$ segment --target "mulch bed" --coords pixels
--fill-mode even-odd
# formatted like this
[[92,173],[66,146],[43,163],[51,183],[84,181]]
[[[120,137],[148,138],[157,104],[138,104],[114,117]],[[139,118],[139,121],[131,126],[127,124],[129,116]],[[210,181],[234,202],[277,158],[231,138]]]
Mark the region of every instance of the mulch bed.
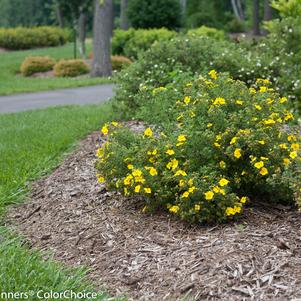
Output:
[[[14,225],[25,236],[32,247],[53,252],[56,259],[70,266],[87,265],[90,269],[88,276],[95,284],[97,288],[105,288],[113,295],[127,295],[130,300],[179,300],[186,295],[195,297],[188,300],[301,300],[301,215],[295,210],[290,208],[259,205],[246,209],[244,215],[238,222],[213,226],[190,226],[165,214],[152,215],[141,213],[143,205],[140,201],[130,201],[118,194],[107,192],[104,187],[97,183],[94,166],[96,148],[102,143],[100,134],[94,133],[83,140],[76,151],[67,158],[50,176],[34,183],[26,203],[15,207],[8,214],[8,225]],[[141,124],[132,123],[128,124],[136,130],[141,129]]]

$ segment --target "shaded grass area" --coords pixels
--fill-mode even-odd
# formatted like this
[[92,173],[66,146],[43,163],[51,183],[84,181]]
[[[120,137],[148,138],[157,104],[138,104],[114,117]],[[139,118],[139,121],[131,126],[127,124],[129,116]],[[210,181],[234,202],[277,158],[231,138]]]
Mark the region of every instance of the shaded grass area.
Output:
[[[32,111],[13,114],[0,115],[0,209],[3,214],[7,205],[21,201],[28,190],[31,181],[40,177],[51,171],[59,162],[68,151],[72,150],[75,142],[90,132],[99,128],[103,123],[112,118],[111,104],[104,105],[75,106],[51,108],[44,110]],[[61,267],[51,259],[44,260],[39,252],[30,250],[23,245],[23,241],[2,225],[0,229],[0,292],[23,292],[43,290],[47,292],[51,290],[58,291],[73,290],[78,292],[83,291],[92,291],[92,287],[84,281],[85,272],[83,269],[71,270]],[[111,299],[104,293],[100,293],[95,300],[118,300]],[[36,295],[28,300],[40,300]],[[65,300],[63,297],[58,300]]]
[[[18,74],[22,61],[28,56],[50,56],[58,60],[61,59],[73,58],[73,43],[69,43],[60,47],[44,48],[32,50],[6,52],[0,53],[0,95],[8,95],[18,93],[41,91],[51,90],[61,88],[67,88],[94,85],[111,82],[111,80],[107,78],[92,78],[88,77],[72,78],[43,78],[23,77]],[[88,42],[87,47],[87,54],[90,53],[92,45]]]

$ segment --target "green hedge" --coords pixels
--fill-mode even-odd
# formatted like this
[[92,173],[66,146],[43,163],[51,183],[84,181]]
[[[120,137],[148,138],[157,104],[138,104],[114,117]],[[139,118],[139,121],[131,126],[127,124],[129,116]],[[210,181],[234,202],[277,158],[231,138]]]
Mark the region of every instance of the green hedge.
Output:
[[8,29],[0,28],[0,47],[2,47],[10,50],[14,50],[29,49],[41,47],[50,47],[62,45],[66,43],[70,38],[70,34],[69,30],[59,28],[55,27],[44,26],[42,27],[25,28],[21,27]]

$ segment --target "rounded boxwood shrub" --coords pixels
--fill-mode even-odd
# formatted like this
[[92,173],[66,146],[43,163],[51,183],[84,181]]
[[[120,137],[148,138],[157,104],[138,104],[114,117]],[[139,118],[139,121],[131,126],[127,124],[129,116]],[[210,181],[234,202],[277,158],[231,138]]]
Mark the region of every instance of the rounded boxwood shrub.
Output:
[[44,72],[52,70],[55,64],[55,60],[54,59],[47,56],[41,57],[43,56],[28,56],[23,62],[20,69],[21,73],[25,76],[29,76],[35,73],[40,72]]
[[[155,103],[164,101],[173,104],[165,114],[173,117],[173,123],[157,128],[153,126],[146,128],[144,132],[137,135],[113,122],[102,127],[102,133],[109,136],[108,141],[97,153],[99,159],[97,164],[99,182],[106,182],[107,189],[116,190],[129,197],[142,197],[146,205],[145,210],[165,210],[185,220],[192,222],[221,222],[235,217],[241,214],[246,203],[259,199],[267,202],[286,203],[298,202],[301,206],[301,176],[300,137],[298,131],[288,124],[295,118],[284,106],[288,99],[280,96],[270,86],[270,82],[265,79],[258,79],[253,87],[249,88],[241,81],[236,81],[224,74],[217,74],[216,70],[211,70],[208,76],[201,76],[184,83],[182,87],[171,84],[169,88],[161,87],[154,90],[142,89],[141,93],[148,93]],[[170,89],[184,92],[171,100],[168,92]]]
[[112,69],[115,71],[120,71],[125,68],[132,64],[132,61],[126,57],[122,56],[113,56],[111,57]]
[[44,26],[40,27],[26,28],[21,27],[10,29],[0,28],[0,47],[13,50],[30,49],[40,47],[50,47],[62,45],[66,43],[70,38],[70,34],[69,30],[59,28],[57,27]]
[[54,75],[57,77],[74,77],[89,73],[90,69],[88,65],[82,60],[60,60],[54,67]]

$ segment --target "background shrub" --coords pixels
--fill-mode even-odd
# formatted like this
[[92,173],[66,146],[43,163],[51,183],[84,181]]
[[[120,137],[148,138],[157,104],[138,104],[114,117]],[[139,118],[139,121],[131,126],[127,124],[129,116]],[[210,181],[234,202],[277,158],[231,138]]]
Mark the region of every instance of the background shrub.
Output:
[[62,45],[66,43],[70,38],[70,32],[67,30],[55,27],[42,26],[44,27],[40,27],[26,28],[20,27],[12,29],[8,29],[0,28],[0,47],[12,50],[30,49],[40,47],[50,47]]
[[112,69],[115,71],[120,71],[125,68],[132,64],[132,61],[126,57],[122,56],[112,56],[111,59],[112,65]]
[[23,62],[20,69],[21,73],[25,76],[29,76],[35,73],[40,72],[44,72],[52,70],[55,64],[55,60],[47,56],[43,57],[39,56],[34,57],[32,56],[28,56]]
[[142,1],[138,0],[130,0],[128,8],[128,16],[131,23],[134,28],[158,28],[165,27],[171,29],[176,28],[180,26],[181,12],[180,4],[178,0],[146,0]]
[[224,31],[214,28],[205,26],[201,26],[201,27],[193,29],[191,29],[187,32],[188,36],[206,36],[214,38],[218,40],[221,40],[225,38],[225,34]]
[[[183,219],[194,222],[207,222],[224,221],[241,213],[246,202],[257,198],[272,202],[285,203],[300,202],[301,198],[300,182],[301,178],[300,167],[300,145],[301,141],[298,131],[286,126],[295,118],[285,107],[288,98],[281,97],[273,91],[268,80],[258,78],[254,87],[248,88],[242,81],[235,81],[226,75],[219,75],[215,70],[211,70],[208,76],[199,76],[184,80],[181,87],[178,83],[152,90],[142,89],[140,94],[149,94],[153,105],[165,103],[169,104],[169,109],[165,111],[166,116],[158,127],[147,128],[143,134],[137,136],[125,129],[119,129],[116,123],[105,125],[102,130],[103,134],[109,134],[109,142],[98,152],[99,160],[97,165],[100,171],[99,182],[105,181],[109,189],[118,190],[126,196],[142,196],[148,209],[167,210]],[[149,117],[154,115],[153,106],[149,106]]]
[[74,77],[85,74],[89,73],[90,69],[88,65],[82,60],[60,60],[54,67],[54,75],[57,77]]
[[118,30],[114,31],[114,35],[112,41],[112,50],[113,54],[126,56],[132,59],[137,59],[139,54],[150,48],[155,42],[163,41],[167,41],[174,37],[177,34],[173,31],[171,31],[164,28],[159,29],[139,29],[137,30],[131,29],[127,31]]

